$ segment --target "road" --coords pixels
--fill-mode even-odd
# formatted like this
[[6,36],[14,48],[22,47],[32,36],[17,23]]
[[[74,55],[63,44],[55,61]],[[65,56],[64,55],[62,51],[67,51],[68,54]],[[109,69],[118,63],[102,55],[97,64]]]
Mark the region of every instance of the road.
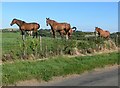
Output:
[[[87,72],[80,75],[69,76],[69,77],[64,78],[58,77],[57,79],[53,79],[53,81],[47,82],[40,82],[42,83],[38,82],[34,82],[34,86],[118,86],[118,66],[114,66],[110,67],[107,67],[103,69],[96,69],[93,71]],[[31,86],[33,86],[32,84]],[[29,85],[30,87],[30,84]]]
[[50,86],[118,86],[118,68],[116,67],[112,67],[114,68],[107,69],[107,68],[103,70],[96,71],[92,71],[85,74],[79,76],[66,79],[62,80],[62,81],[51,83],[46,84],[47,87],[47,85]]

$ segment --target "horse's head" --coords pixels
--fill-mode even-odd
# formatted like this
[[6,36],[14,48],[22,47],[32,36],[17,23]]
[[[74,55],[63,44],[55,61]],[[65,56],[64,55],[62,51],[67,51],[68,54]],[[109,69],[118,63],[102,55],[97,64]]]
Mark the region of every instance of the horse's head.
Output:
[[21,20],[15,19],[13,19],[10,25],[12,26],[14,24],[18,24],[16,25],[20,26],[24,23],[26,23],[26,22]]
[[48,18],[46,18],[46,23],[47,27],[49,23],[50,25],[50,19]]
[[95,27],[95,32],[98,32],[99,30],[99,28],[97,27]]
[[11,23],[10,24],[11,26],[17,22],[17,19],[13,19]]
[[99,27],[95,27],[95,33],[99,33],[101,29]]
[[94,30],[95,37],[96,35],[99,31],[100,29],[97,27],[95,27],[95,32]]

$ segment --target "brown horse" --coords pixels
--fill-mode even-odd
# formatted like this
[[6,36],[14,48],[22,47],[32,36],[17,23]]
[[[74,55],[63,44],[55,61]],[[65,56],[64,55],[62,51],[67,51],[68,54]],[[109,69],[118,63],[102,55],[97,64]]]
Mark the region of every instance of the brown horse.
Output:
[[21,30],[22,34],[22,40],[23,38],[24,40],[23,35],[26,34],[26,31],[32,31],[36,34],[34,35],[33,36],[34,39],[34,36],[36,36],[37,39],[37,31],[40,27],[41,26],[37,23],[27,23],[24,21],[16,19],[13,19],[10,25],[12,26],[13,24],[17,24],[18,25],[20,30]]
[[95,27],[95,35],[97,32],[99,36],[104,38],[109,39],[110,37],[110,32],[105,30],[100,29],[102,28]]
[[[75,32],[77,28],[75,27],[71,28],[70,29],[68,32],[68,38],[72,37],[73,32]],[[61,36],[66,35],[66,33],[63,29],[61,32],[60,30],[60,34]],[[73,31],[73,29],[74,29],[74,30]]]
[[59,32],[64,30],[66,35],[66,39],[68,39],[68,33],[71,27],[70,24],[66,23],[59,23],[55,21],[48,18],[46,18],[46,23],[48,27],[48,23],[51,27],[52,32],[54,39],[55,37],[55,32],[58,32],[61,33]]

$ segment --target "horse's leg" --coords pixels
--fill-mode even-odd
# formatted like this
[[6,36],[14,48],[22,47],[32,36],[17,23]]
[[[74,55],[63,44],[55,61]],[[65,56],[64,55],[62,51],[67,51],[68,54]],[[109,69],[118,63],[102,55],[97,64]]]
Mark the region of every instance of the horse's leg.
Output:
[[26,38],[26,31],[23,31],[24,35],[23,33],[23,40],[27,39]]
[[63,37],[63,35],[60,31],[59,33],[61,37],[62,39]]
[[69,34],[68,37],[70,39],[73,37],[71,36],[73,35]]
[[38,34],[36,31],[35,35],[36,33],[36,39],[38,35]]
[[66,38],[68,41],[68,35],[66,33]]
[[68,41],[69,30],[71,29],[67,30],[66,27],[64,30],[66,34],[66,38]]
[[22,35],[22,40],[24,40],[24,31],[21,31]]
[[24,35],[24,33],[25,32],[21,31],[21,34]]
[[31,36],[33,36],[33,31],[31,31]]
[[33,39],[36,35],[36,32],[34,30],[33,33]]
[[22,40],[24,40],[23,36],[24,34],[24,33],[21,29]]
[[55,32],[56,31],[52,30],[53,34],[53,38],[55,38]]
[[35,36],[35,31],[33,31],[33,39]]
[[68,41],[68,31],[66,34],[66,38]]

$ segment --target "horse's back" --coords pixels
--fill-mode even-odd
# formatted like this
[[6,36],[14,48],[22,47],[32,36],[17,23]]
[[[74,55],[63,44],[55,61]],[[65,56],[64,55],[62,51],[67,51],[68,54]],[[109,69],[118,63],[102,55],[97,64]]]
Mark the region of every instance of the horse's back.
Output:
[[102,36],[106,38],[110,37],[110,32],[106,30],[102,32]]
[[60,23],[66,28],[64,29],[69,29],[69,31],[71,27],[69,23]]
[[40,28],[40,25],[37,23],[24,23],[21,27],[21,29],[28,30],[36,30]]

